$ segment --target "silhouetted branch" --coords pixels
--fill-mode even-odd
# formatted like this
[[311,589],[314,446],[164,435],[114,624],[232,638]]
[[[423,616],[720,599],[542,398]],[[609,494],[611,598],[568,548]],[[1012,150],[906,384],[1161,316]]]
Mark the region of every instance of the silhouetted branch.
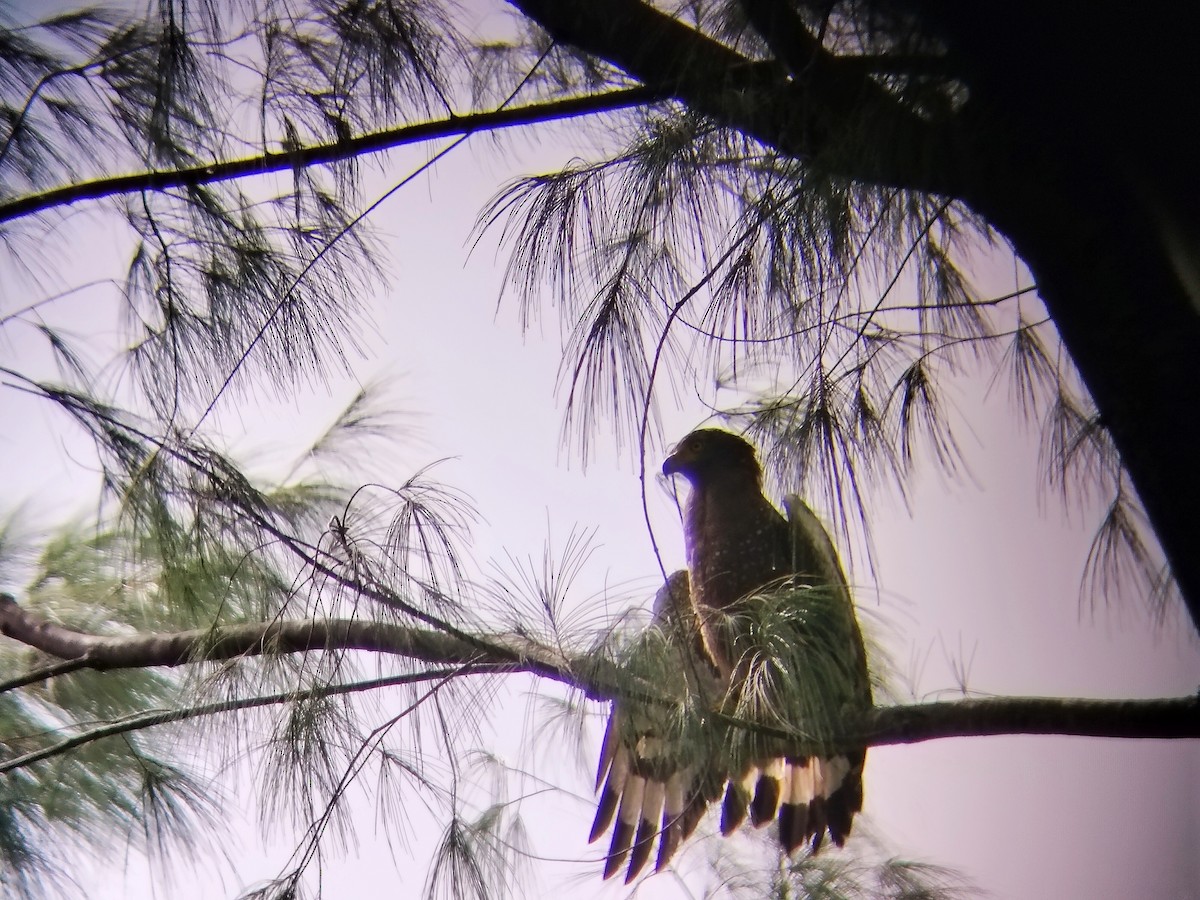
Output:
[[91,728],[34,751],[0,762],[0,775],[38,762],[104,738],[177,722],[229,712],[282,704],[296,700],[347,694],[430,681],[438,681],[464,674],[475,672],[485,667],[461,667],[442,668],[354,682],[333,684],[272,694],[225,700],[174,709],[156,709]]
[[161,190],[207,184],[272,172],[282,172],[349,159],[363,154],[436,139],[619,110],[663,99],[659,92],[645,87],[634,87],[600,94],[477,113],[399,127],[330,143],[263,154],[258,156],[166,171],[141,172],[70,185],[22,197],[0,205],[0,223],[50,209],[68,206],[76,202],[150,190]]
[[1162,739],[1200,738],[1200,694],[1176,698],[1115,700],[1082,698],[1004,697],[925,703],[873,709],[865,715],[858,731],[868,746],[916,743],[939,738],[1015,734],[1064,735],[1096,737]]
[[[392,624],[335,619],[290,620],[121,637],[84,634],[47,621],[20,608],[9,595],[0,595],[0,633],[31,647],[99,670],[180,665],[264,654],[353,649],[397,655],[435,665],[462,667],[462,674],[528,673],[565,683],[598,702],[632,694],[617,687],[611,669],[587,656],[571,657],[514,634],[492,634],[485,639],[492,651],[446,634]],[[845,744],[874,746],[914,743],[941,738],[1017,734],[1046,734],[1119,738],[1178,739],[1200,738],[1200,695],[1177,698],[1122,700],[1021,697],[974,699],[877,708],[845,721]],[[748,723],[735,723],[796,742],[800,752],[807,738]],[[191,716],[165,712],[121,730],[160,724]],[[647,702],[668,702],[647,691],[637,691],[637,699]],[[198,714],[224,711],[216,708]]]
[[385,653],[436,664],[459,665],[485,664],[511,671],[525,671],[566,682],[573,680],[571,659],[516,635],[490,634],[484,647],[435,631],[387,623],[344,619],[305,619],[218,626],[167,633],[155,633],[126,636],[101,636],[80,632],[49,621],[21,608],[9,594],[0,595],[0,633],[52,656],[84,662],[87,668],[102,670],[182,665],[264,655],[329,650],[359,650]]
[[[804,159],[822,153],[835,132],[852,131],[859,137],[855,143],[838,141],[837,163],[857,179],[941,194],[954,194],[958,185],[944,139],[956,126],[952,123],[939,124],[941,141],[931,140],[931,128],[853,67],[839,68],[836,60],[822,50],[818,66],[808,66],[801,77],[794,77],[776,61],[753,60],[642,0],[609,0],[601,5],[586,0],[508,0],[556,39],[603,59],[644,83],[725,125],[792,156]],[[889,154],[858,151],[883,144],[892,147]],[[859,103],[868,94],[873,103]],[[908,161],[920,157],[920,167]]]

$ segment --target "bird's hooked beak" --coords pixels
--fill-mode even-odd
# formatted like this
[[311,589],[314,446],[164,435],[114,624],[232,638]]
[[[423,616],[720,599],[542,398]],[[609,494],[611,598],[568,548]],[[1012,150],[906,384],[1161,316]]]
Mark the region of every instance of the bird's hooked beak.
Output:
[[664,476],[670,476],[682,472],[687,462],[691,457],[683,443],[676,447],[672,454],[667,457],[662,466],[662,471]]
[[677,473],[679,470],[676,454],[672,454],[666,458],[662,466],[662,472],[664,476],[670,476]]

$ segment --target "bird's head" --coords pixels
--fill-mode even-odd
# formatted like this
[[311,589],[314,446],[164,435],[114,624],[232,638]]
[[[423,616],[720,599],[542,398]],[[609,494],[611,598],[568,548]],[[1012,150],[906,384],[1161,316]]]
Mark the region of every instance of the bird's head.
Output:
[[740,475],[751,477],[757,485],[761,482],[761,469],[757,460],[754,447],[744,439],[729,432],[717,429],[697,429],[681,440],[664,463],[662,469],[664,475],[681,474],[695,486],[717,477]]

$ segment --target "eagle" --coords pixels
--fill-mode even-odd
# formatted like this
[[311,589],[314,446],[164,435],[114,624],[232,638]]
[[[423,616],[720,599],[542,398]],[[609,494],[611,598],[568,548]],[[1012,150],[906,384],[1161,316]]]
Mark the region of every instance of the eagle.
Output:
[[687,434],[662,465],[664,476],[682,475],[691,485],[683,517],[687,570],[673,573],[655,597],[652,626],[636,642],[629,659],[641,661],[643,679],[680,699],[674,708],[640,698],[615,701],[609,716],[596,779],[600,797],[589,841],[593,842],[614,826],[603,875],[607,880],[626,867],[626,884],[638,876],[658,846],[654,869],[660,871],[695,828],[710,805],[721,799],[720,828],[728,836],[748,818],[758,828],[777,821],[780,846],[788,855],[807,844],[815,854],[827,835],[834,845],[842,846],[862,805],[865,748],[846,750],[842,745],[814,755],[798,755],[789,734],[803,733],[811,740],[832,732],[842,714],[871,707],[872,697],[865,650],[844,573],[829,535],[808,506],[794,496],[785,501],[786,519],[762,493],[762,472],[753,445],[729,431],[707,428]]

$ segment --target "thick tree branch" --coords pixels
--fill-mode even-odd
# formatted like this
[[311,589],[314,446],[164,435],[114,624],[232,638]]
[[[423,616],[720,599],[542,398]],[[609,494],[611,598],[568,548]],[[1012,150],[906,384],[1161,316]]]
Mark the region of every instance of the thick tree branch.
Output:
[[[660,92],[676,98],[693,109],[789,155],[807,159],[825,153],[836,157],[836,170],[850,169],[863,181],[940,194],[952,194],[959,185],[955,162],[963,157],[947,139],[954,129],[953,123],[929,123],[912,114],[854,66],[843,68],[809,36],[808,46],[817,50],[799,77],[777,62],[752,60],[640,0],[508,0],[559,41],[599,57]],[[879,146],[889,146],[889,153],[878,153]]]
[[750,23],[763,39],[772,52],[787,67],[794,77],[801,77],[813,66],[819,63],[827,55],[820,44],[803,23],[794,7],[780,0],[742,0],[741,4]]
[[445,633],[387,623],[342,619],[277,620],[272,622],[216,626],[212,628],[117,637],[86,634],[54,623],[21,608],[10,595],[0,595],[0,634],[63,660],[81,661],[94,670],[153,667],[173,667],[204,661],[218,661],[269,654],[356,650],[384,653],[430,663],[450,665],[490,665],[504,671],[525,671],[569,683],[574,680],[573,660],[517,635],[492,634],[484,647]]
[[[578,689],[593,700],[604,701],[631,694],[617,687],[612,671],[588,656],[570,657],[516,635],[490,635],[486,643],[504,651],[494,654],[452,636],[397,625],[347,620],[304,620],[225,626],[166,634],[103,637],[81,633],[47,621],[20,608],[9,595],[0,595],[0,633],[54,656],[83,661],[87,667],[102,670],[137,667],[172,666],[272,653],[354,649],[397,655],[435,665],[462,667],[462,673],[527,673],[555,680]],[[1199,695],[1179,698],[1128,700],[1053,698],[991,698],[876,708],[845,723],[846,744],[873,746],[914,743],[941,738],[1014,734],[1033,734],[1152,739],[1200,738],[1200,699]],[[747,727],[795,742],[799,753],[807,743],[805,737],[745,723]],[[123,728],[148,727],[180,719],[167,711]],[[649,687],[637,697],[644,702],[660,702]],[[112,723],[96,734],[107,737],[121,723]],[[224,711],[225,707],[204,708],[203,714]],[[80,745],[80,737],[73,737],[67,749]]]
[[76,202],[150,190],[162,190],[208,184],[273,172],[281,172],[349,159],[364,154],[437,139],[619,110],[660,100],[664,97],[648,87],[634,87],[600,94],[485,112],[405,126],[355,137],[347,140],[286,151],[264,153],[258,156],[168,171],[143,172],[64,186],[0,204],[0,223],[54,208],[68,206]]
[[951,737],[1009,735],[1059,735],[1139,739],[1200,738],[1200,698],[1200,694],[1178,698],[1118,700],[1079,698],[1008,697],[949,701],[879,708],[870,711],[853,731],[868,746],[906,744]]

